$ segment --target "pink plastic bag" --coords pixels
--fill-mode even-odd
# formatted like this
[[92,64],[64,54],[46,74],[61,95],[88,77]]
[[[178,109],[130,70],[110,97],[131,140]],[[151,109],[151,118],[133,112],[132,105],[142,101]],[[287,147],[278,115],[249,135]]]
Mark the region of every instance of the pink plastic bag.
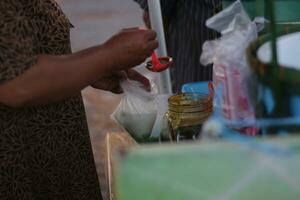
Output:
[[[220,105],[215,105],[213,106],[221,108],[223,116],[226,120],[237,120],[235,121],[251,120],[255,120],[255,114],[249,95],[247,82],[251,74],[246,57],[246,49],[250,43],[258,37],[258,30],[256,21],[252,22],[244,10],[240,1],[236,1],[234,4],[218,14],[209,19],[206,24],[209,27],[221,33],[222,37],[216,40],[210,41],[206,41],[203,46],[203,51],[200,60],[203,65],[213,63],[213,84],[215,88],[219,87],[221,85],[223,89],[222,94],[215,93],[214,98],[219,98],[220,100],[214,102],[221,102]],[[255,134],[256,130],[255,128],[245,128],[244,133],[251,135]]]

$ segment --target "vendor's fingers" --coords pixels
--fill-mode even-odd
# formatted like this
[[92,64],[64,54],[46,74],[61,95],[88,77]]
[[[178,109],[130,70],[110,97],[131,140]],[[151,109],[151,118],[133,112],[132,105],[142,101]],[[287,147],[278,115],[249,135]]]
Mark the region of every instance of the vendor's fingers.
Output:
[[122,94],[123,92],[123,90],[120,85],[116,87],[111,90],[112,93],[117,94]]
[[151,41],[153,42],[149,42],[147,48],[147,52],[145,52],[145,56],[148,57],[150,57],[154,51],[154,50],[158,48],[159,45],[157,41]]
[[119,71],[121,72],[116,72],[112,74],[110,78],[106,81],[103,82],[107,82],[105,83],[109,85],[106,86],[106,90],[111,91],[113,93],[118,94],[123,93],[123,91],[121,87],[121,82],[122,78],[121,77],[127,76],[125,72]]
[[117,78],[111,78],[110,81],[108,81],[107,85],[108,83],[106,90],[110,91],[111,92],[116,94],[120,94],[124,92],[123,91],[120,84],[120,79],[116,77]]
[[156,50],[159,46],[159,44],[157,40],[153,40],[155,41],[151,41],[148,43],[148,47],[152,52],[155,48]]
[[150,30],[146,30],[145,32],[145,36],[149,42],[150,41],[151,41],[156,39],[157,35],[155,31],[148,29]]
[[125,79],[127,79],[127,75],[125,71],[117,71],[119,72],[114,72],[112,75],[112,76],[111,80],[113,81],[112,85],[112,89],[111,87],[110,91],[115,94],[119,94],[123,93],[123,90],[121,86],[121,81]]

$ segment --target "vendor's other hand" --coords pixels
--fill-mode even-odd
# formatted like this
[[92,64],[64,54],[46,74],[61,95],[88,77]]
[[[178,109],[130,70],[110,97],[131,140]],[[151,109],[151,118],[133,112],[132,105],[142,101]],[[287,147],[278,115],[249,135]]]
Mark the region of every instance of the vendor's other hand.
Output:
[[131,68],[144,62],[146,58],[150,56],[154,50],[158,47],[158,43],[156,39],[156,33],[152,30],[142,30],[138,28],[131,28],[129,29],[125,29],[107,41],[104,45],[111,50],[111,54],[109,59],[113,59],[116,67],[118,68],[114,70],[125,70]]
[[123,91],[121,87],[121,82],[124,80],[128,79],[137,81],[143,84],[146,90],[149,91],[150,91],[150,83],[148,79],[139,73],[134,70],[130,69],[125,71],[115,72],[108,76],[103,78],[97,82],[91,85],[93,87],[97,89],[99,89],[112,92],[112,93],[119,94],[123,93]]

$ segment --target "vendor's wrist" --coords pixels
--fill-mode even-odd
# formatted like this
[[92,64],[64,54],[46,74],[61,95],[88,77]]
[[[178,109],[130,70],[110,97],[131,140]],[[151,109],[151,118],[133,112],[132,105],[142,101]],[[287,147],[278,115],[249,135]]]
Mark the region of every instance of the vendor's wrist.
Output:
[[108,42],[107,42],[99,47],[103,49],[104,53],[105,62],[107,63],[107,67],[109,67],[110,72],[115,71],[121,70],[119,68],[122,66],[121,55],[119,51]]

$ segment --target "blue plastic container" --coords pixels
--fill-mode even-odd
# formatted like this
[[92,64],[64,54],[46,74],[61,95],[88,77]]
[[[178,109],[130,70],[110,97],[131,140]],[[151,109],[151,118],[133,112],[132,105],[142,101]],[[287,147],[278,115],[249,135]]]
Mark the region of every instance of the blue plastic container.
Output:
[[202,82],[196,82],[184,84],[182,87],[182,92],[185,93],[190,93],[205,94],[209,95],[208,83],[210,82],[204,81]]

